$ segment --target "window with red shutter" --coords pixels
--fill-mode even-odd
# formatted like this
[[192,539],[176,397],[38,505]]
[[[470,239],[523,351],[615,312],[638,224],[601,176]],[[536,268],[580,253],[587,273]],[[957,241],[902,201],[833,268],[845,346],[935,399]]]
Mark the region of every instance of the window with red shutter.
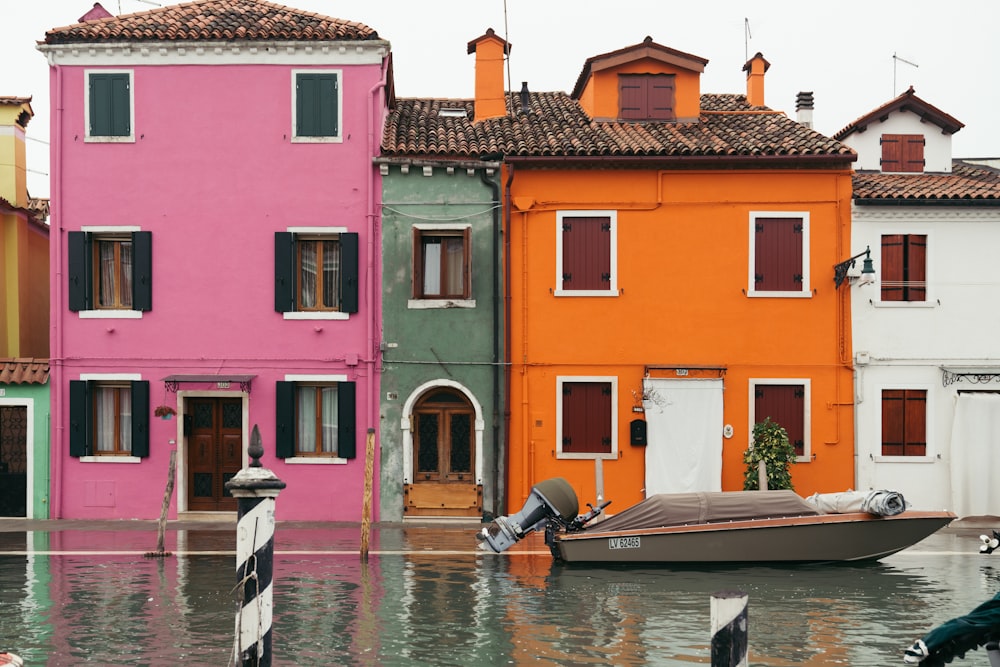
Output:
[[926,456],[926,390],[887,389],[882,391],[882,438],[881,455],[886,456]]
[[881,138],[882,153],[881,168],[883,172],[924,172],[924,150],[925,140],[923,135],[897,134],[884,134]]
[[562,212],[557,215],[560,244],[557,269],[559,282],[558,294],[603,295],[615,294],[617,289],[613,258],[615,246],[615,212]]
[[754,238],[754,290],[766,292],[801,292],[806,288],[803,277],[804,227],[803,219],[795,217],[759,217],[754,220],[755,229]]
[[676,120],[675,107],[675,86],[674,75],[662,74],[621,74],[619,78],[619,118],[623,120],[636,120],[645,121],[652,120],[671,121]]
[[926,257],[927,235],[900,235],[883,235],[881,241],[881,301],[920,302],[926,301]]
[[612,382],[596,381],[566,381],[561,382],[562,412],[560,454],[611,454],[613,450],[612,430],[613,386]]
[[806,456],[805,403],[805,386],[801,384],[756,384],[754,388],[755,405],[754,410],[754,423],[761,423],[767,418],[785,429],[790,442],[794,448],[796,456],[801,457]]

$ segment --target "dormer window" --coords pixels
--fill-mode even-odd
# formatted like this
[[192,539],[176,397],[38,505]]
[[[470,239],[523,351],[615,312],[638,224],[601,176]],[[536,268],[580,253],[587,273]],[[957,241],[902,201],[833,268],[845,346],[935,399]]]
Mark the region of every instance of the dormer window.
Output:
[[656,121],[676,121],[675,102],[675,76],[668,74],[623,74],[618,76],[619,84],[619,118],[623,120]]
[[882,153],[881,168],[882,172],[924,172],[924,150],[925,140],[923,135],[915,134],[883,134],[881,140]]

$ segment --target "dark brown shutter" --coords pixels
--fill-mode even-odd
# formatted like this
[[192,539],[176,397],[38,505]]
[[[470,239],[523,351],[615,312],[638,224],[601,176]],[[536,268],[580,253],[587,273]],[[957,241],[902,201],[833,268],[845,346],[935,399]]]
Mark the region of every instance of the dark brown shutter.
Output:
[[903,454],[903,434],[904,428],[903,421],[904,409],[903,390],[882,390],[882,445],[881,452],[883,456],[898,456]]
[[881,301],[903,301],[904,235],[883,235],[881,242]]
[[905,301],[926,301],[926,235],[907,235],[905,239],[905,265],[904,278],[905,282],[904,297]]
[[881,167],[883,172],[895,172],[902,171],[902,135],[888,134],[884,134],[881,139],[882,151]]
[[771,421],[784,428],[797,456],[803,456],[805,452],[804,447],[805,425],[805,394],[804,385],[756,385],[755,404],[755,423],[759,423],[770,417]]
[[801,291],[803,287],[803,239],[802,232],[803,221],[798,218],[758,218],[756,222],[755,243],[755,289],[761,291]]
[[563,384],[563,415],[562,432],[563,436],[562,449],[563,453],[611,453],[612,449],[611,416],[612,400],[610,383],[600,382],[568,382]]
[[644,83],[639,77],[623,75],[619,77],[619,118],[626,120],[641,120],[646,118],[646,102],[645,87]]
[[414,298],[423,298],[424,294],[424,277],[425,254],[421,229],[414,228],[412,240],[413,244],[413,264],[412,268],[413,274],[413,288],[412,293]]
[[610,217],[564,217],[563,222],[563,265],[562,288],[569,290],[606,290],[610,289],[611,256],[611,240]]
[[924,172],[924,150],[925,140],[923,135],[902,135],[902,163],[899,171],[910,172]]
[[654,75],[649,78],[649,89],[648,94],[649,112],[648,117],[653,120],[675,120],[676,116],[675,112],[674,77],[670,75]]
[[926,390],[910,390],[895,389],[882,391],[882,456],[926,456]]

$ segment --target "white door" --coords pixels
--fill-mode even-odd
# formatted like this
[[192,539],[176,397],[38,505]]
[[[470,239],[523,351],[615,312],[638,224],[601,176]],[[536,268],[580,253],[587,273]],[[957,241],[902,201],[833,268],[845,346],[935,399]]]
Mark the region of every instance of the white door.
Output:
[[645,497],[661,493],[671,493],[721,490],[723,426],[723,379],[666,379],[648,378],[643,381],[644,394],[650,398],[644,402],[647,430],[645,485]]
[[996,472],[1000,467],[1000,394],[970,392],[958,393],[951,442],[951,510],[961,517],[991,515],[1000,517],[1000,486],[997,482]]

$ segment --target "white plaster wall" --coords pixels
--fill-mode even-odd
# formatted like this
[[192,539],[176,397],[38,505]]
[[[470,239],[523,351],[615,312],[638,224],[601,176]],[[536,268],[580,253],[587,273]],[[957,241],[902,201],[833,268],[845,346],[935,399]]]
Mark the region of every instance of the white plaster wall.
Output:
[[952,166],[952,136],[942,132],[940,127],[930,122],[922,122],[918,116],[910,112],[893,111],[884,122],[875,121],[868,125],[865,131],[853,133],[843,141],[858,152],[859,156],[854,169],[881,171],[880,159],[882,153],[880,139],[883,134],[923,134],[926,141],[924,149],[925,172],[941,172],[950,173]]

